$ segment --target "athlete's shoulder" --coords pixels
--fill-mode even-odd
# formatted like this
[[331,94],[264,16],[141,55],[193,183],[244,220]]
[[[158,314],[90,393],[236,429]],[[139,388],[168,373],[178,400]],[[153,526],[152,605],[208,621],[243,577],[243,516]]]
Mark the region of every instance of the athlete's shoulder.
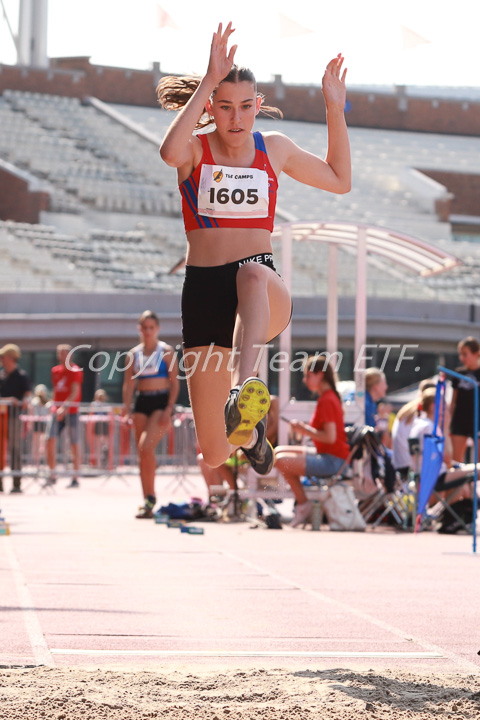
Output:
[[168,357],[176,355],[175,354],[175,349],[170,345],[166,343],[163,343],[163,355]]
[[271,162],[273,163],[277,176],[278,176],[285,166],[288,160],[295,152],[297,147],[295,144],[289,137],[282,133],[277,131],[270,131],[264,134],[264,138],[266,150]]
[[262,132],[263,137],[267,140],[275,142],[292,142],[285,134],[278,131],[268,131],[266,132]]
[[279,151],[277,152],[287,151],[296,145],[289,137],[282,133],[277,131],[269,131],[262,134],[268,151]]

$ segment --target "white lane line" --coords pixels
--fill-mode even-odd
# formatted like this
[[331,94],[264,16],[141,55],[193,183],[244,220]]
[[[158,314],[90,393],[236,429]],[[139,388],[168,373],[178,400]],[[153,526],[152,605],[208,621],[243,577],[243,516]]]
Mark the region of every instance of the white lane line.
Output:
[[276,573],[270,571],[230,552],[222,550],[223,555],[261,573],[268,573],[269,577],[273,578],[280,582],[297,588],[306,594],[347,613],[372,624],[404,640],[408,639],[437,657],[442,657],[450,660],[465,671],[478,673],[478,665],[456,654],[418,637],[412,635],[408,632],[358,609],[351,605],[323,594],[306,586],[302,585]]
[[2,537],[2,544],[5,548],[5,552],[7,560],[13,579],[18,598],[19,606],[22,612],[23,619],[28,637],[30,642],[35,660],[37,664],[53,667],[55,663],[47,644],[43,633],[41,627],[25,577],[22,572],[17,557],[15,553],[11,536]]
[[289,657],[312,658],[392,658],[409,659],[435,659],[444,658],[441,654],[429,652],[366,652],[322,651],[305,652],[301,651],[248,651],[196,650],[131,650],[73,649],[51,648],[52,655],[77,655],[100,656],[157,656],[170,657],[177,656],[200,657],[275,657],[284,658]]

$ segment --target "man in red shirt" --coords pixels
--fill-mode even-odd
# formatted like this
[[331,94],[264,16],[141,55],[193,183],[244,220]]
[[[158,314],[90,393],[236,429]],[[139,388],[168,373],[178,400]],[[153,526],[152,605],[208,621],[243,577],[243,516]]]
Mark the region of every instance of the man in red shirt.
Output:
[[80,467],[78,405],[81,401],[83,376],[83,370],[71,361],[71,346],[63,344],[57,346],[57,356],[59,364],[53,367],[51,373],[53,392],[53,399],[52,414],[47,429],[47,460],[50,470],[49,485],[56,482],[55,472],[56,462],[56,442],[64,428],[68,428],[74,472],[72,480],[68,487],[72,488],[79,487],[78,474]]

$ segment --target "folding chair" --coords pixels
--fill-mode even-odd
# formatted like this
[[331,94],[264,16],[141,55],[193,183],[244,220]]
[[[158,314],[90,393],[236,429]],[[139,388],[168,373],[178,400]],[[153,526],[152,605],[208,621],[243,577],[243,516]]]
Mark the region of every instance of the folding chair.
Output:
[[[435,498],[436,502],[427,508],[426,512],[422,519],[419,529],[435,528],[436,523],[440,523],[442,516],[450,516],[456,525],[456,529],[463,529],[471,535],[472,530],[469,526],[469,522],[460,516],[453,505],[454,501],[461,495],[461,491],[465,484],[473,482],[474,477],[473,473],[468,473],[463,476],[450,481],[446,478],[448,473],[443,473],[439,475],[436,484],[432,491],[431,498]],[[420,477],[420,442],[418,438],[408,438],[410,453],[413,459],[411,472],[417,489],[419,485]],[[444,497],[439,493],[448,493]]]
[[369,426],[361,426],[351,432],[350,439],[353,451],[354,486],[359,502],[359,507],[366,522],[374,528],[381,524],[390,515],[395,524],[403,528],[409,527],[410,521],[411,496],[407,482],[402,482],[396,474],[386,449],[379,439],[373,428]]

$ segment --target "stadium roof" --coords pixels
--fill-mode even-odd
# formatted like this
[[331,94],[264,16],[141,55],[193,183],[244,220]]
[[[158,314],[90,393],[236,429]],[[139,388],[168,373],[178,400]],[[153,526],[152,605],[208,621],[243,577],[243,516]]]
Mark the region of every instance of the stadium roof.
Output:
[[311,222],[295,222],[277,225],[273,232],[273,239],[280,239],[285,228],[289,228],[293,240],[299,241],[306,240],[318,240],[328,243],[333,243],[355,249],[360,233],[365,233],[367,253],[379,255],[383,258],[397,265],[401,265],[411,271],[425,277],[437,274],[461,265],[462,261],[451,254],[438,247],[414,237],[392,230],[380,227],[351,223]]

